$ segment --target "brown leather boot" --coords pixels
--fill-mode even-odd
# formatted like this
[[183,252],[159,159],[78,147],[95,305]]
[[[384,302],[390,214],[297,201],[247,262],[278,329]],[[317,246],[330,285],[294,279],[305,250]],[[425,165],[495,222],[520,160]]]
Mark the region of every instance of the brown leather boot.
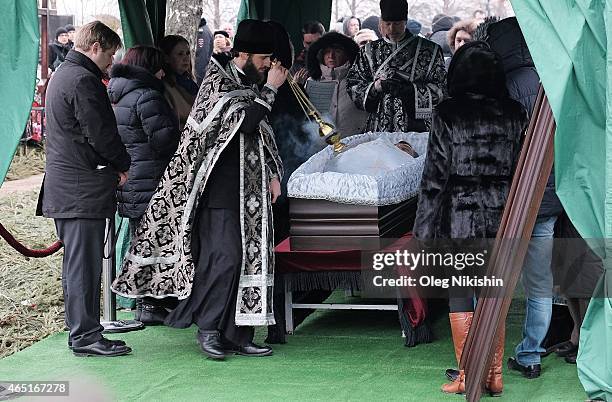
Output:
[[485,386],[491,396],[501,396],[503,389],[502,371],[505,339],[505,326],[504,324],[497,335],[498,342],[496,344],[493,358]]
[[[459,365],[461,359],[461,355],[467,338],[472,321],[473,316],[473,312],[457,312],[455,313],[450,313],[449,316],[451,327],[453,341],[457,363]],[[442,386],[441,390],[446,393],[465,393],[465,378],[464,371],[460,369],[460,374],[456,380]]]

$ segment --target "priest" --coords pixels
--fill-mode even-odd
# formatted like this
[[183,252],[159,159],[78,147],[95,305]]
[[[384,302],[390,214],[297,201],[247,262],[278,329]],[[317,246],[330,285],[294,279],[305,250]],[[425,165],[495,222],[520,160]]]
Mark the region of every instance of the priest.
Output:
[[279,64],[272,65],[270,57],[274,49],[274,32],[268,23],[255,20],[244,20],[239,25],[232,50],[233,58],[220,61],[212,60],[190,115],[178,149],[170,162],[141,222],[137,229],[121,273],[112,286],[115,292],[126,297],[178,297],[182,301],[166,320],[167,325],[184,329],[195,323],[198,327],[197,338],[202,350],[208,357],[220,360],[230,353],[252,356],[266,356],[272,354],[272,349],[253,344],[254,325],[274,325],[272,305],[273,255],[272,205],[280,194],[282,167],[272,131],[267,120],[278,89],[286,80],[287,70]]
[[357,107],[370,113],[366,126],[366,131],[383,132],[393,132],[428,131],[433,107],[443,99],[446,82],[446,74],[442,50],[438,45],[422,37],[413,35],[405,30],[408,11],[407,0],[380,0],[381,16],[379,27],[382,35],[381,39],[369,43],[362,47],[347,76],[347,91]]

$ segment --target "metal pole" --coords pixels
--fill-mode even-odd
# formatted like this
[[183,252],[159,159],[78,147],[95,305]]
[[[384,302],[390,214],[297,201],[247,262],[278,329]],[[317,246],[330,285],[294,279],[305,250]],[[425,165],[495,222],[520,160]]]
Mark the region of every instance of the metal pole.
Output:
[[264,3],[264,20],[270,20],[271,18],[271,0],[265,0]]
[[103,259],[103,271],[102,275],[103,297],[103,319],[100,324],[104,326],[104,333],[127,332],[144,328],[143,322],[133,320],[116,320],[116,295],[111,291],[111,286],[115,278],[115,247],[116,243],[115,238],[115,222],[114,217],[106,220],[104,255],[109,257]]
[[49,13],[48,4],[47,0],[42,0],[41,7],[39,11],[40,19],[40,29],[41,73],[41,78],[43,86],[41,92],[41,104],[44,108],[45,104],[45,98],[46,86],[45,84],[48,78],[48,17]]
[[103,317],[104,321],[116,321],[116,299],[115,295],[111,290],[111,285],[115,277],[115,254],[113,249],[114,247],[114,232],[115,230],[114,219],[107,219],[106,222],[105,241],[103,265],[103,278],[102,282],[103,286]]

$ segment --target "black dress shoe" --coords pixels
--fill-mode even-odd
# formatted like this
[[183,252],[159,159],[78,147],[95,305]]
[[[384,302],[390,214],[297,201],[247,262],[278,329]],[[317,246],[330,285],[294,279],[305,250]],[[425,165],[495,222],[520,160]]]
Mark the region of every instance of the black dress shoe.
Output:
[[[116,345],[121,346],[125,346],[126,344],[124,341],[120,340],[109,340],[107,339],[110,343]],[[71,342],[69,339],[68,344],[69,349],[73,350],[72,344],[72,340]]]
[[103,338],[96,342],[89,345],[78,347],[73,347],[72,349],[73,353],[77,356],[100,356],[107,357],[125,355],[131,353],[132,349],[125,345],[119,345],[105,338]]
[[143,323],[148,326],[163,325],[166,318],[168,314],[168,312],[164,307],[158,306],[142,301],[137,303],[135,315],[134,319]]
[[266,346],[261,346],[257,345],[252,342],[250,342],[244,346],[230,345],[226,345],[225,349],[227,353],[232,353],[245,356],[254,357],[260,357],[272,355],[273,351],[270,347]]
[[225,352],[218,332],[204,332],[198,331],[197,336],[198,341],[200,345],[202,352],[212,359],[217,360],[221,360],[225,359]]
[[570,342],[568,342],[568,343],[561,347],[556,350],[556,355],[560,357],[564,357],[577,354],[578,349],[578,345],[576,345]]
[[565,357],[564,359],[566,363],[572,364],[576,364],[577,355],[570,355]]
[[453,382],[458,378],[460,373],[459,370],[453,369],[447,369],[445,372],[445,374],[448,380],[452,382]]
[[521,372],[523,376],[529,379],[533,379],[539,377],[541,373],[541,365],[539,364],[532,365],[526,366],[521,365],[514,357],[510,357],[507,362],[508,368],[514,370]]

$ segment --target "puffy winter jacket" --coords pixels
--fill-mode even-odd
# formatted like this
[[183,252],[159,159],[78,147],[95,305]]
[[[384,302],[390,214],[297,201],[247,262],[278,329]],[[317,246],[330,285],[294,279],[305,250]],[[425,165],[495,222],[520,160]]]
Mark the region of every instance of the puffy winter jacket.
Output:
[[[517,20],[513,17],[492,24],[487,28],[488,37],[487,41],[493,50],[497,52],[502,58],[502,63],[507,79],[506,84],[511,98],[516,100],[524,106],[530,117],[534,107],[540,83],[539,76]],[[549,177],[543,199],[538,213],[538,217],[557,216],[563,211],[560,201],[555,192],[554,170]]]
[[114,111],[120,136],[131,157],[128,181],[117,193],[119,215],[130,218],[138,218],[143,215],[164,171],[177,148],[179,137],[178,122],[175,114],[164,97],[162,82],[146,70],[138,66],[117,64],[112,69],[108,92]]

